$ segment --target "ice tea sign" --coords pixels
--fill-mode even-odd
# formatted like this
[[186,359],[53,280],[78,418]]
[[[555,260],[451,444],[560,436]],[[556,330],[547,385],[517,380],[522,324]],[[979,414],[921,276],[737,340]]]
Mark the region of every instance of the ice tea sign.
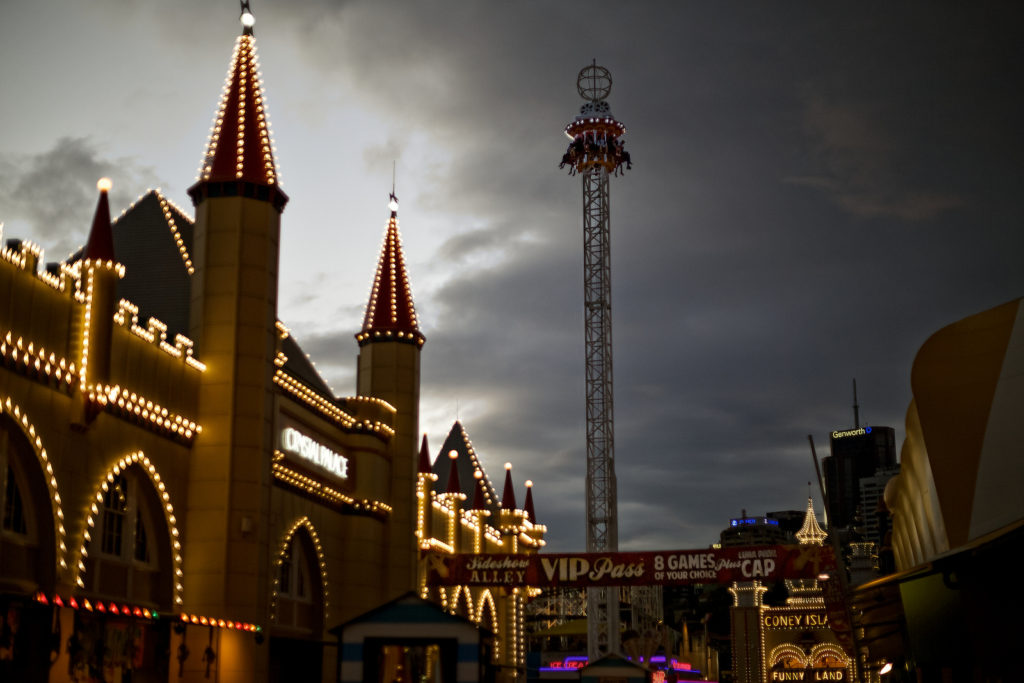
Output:
[[290,426],[282,428],[281,435],[281,449],[287,454],[298,457],[308,463],[341,479],[348,479],[348,459],[320,442]]

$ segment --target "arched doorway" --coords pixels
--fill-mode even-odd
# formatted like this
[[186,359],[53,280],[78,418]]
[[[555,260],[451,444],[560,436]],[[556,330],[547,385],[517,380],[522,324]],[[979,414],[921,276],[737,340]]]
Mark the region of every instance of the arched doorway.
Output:
[[107,472],[94,496],[94,507],[86,522],[87,527],[78,577],[79,597],[90,601],[94,609],[76,610],[70,615],[67,666],[70,677],[91,675],[92,671],[103,671],[104,681],[167,681],[169,663],[170,621],[139,618],[128,606],[167,613],[174,610],[178,564],[168,518],[163,511],[170,504],[156,488],[155,467],[139,452],[123,459]]
[[324,584],[323,563],[315,530],[307,519],[303,518],[290,531],[280,549],[275,569],[272,620],[269,647],[271,681],[322,680],[323,634],[326,604]]

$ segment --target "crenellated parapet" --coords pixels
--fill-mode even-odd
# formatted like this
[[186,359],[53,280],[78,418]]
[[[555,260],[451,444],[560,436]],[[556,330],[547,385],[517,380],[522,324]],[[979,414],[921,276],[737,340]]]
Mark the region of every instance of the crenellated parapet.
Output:
[[181,334],[175,335],[173,345],[167,341],[167,325],[155,318],[149,317],[145,327],[139,325],[139,308],[129,301],[122,299],[118,305],[118,309],[114,316],[114,322],[137,337],[154,346],[171,357],[180,360],[186,365],[200,372],[205,370],[206,366],[193,355],[193,341]]

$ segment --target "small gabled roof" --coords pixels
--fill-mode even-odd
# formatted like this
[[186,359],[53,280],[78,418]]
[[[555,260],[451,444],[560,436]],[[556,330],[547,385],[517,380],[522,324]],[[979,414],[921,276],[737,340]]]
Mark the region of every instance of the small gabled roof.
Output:
[[[357,626],[370,623],[376,624],[385,623],[392,625],[392,629],[398,629],[398,624],[403,624],[415,630],[415,634],[422,634],[423,625],[441,625],[461,627],[466,626],[465,633],[469,634],[476,633],[476,638],[483,638],[484,634],[477,624],[463,617],[449,613],[438,605],[421,597],[415,592],[411,591],[328,630],[335,636],[343,636],[344,632]],[[396,631],[393,635],[398,638],[407,635]]]
[[398,228],[396,196],[392,193],[390,203],[391,212],[384,239],[361,330],[355,337],[361,346],[374,341],[403,341],[421,346],[425,339],[419,329]]
[[226,81],[198,176],[200,182],[244,181],[257,185],[272,186],[277,184],[278,178],[254,36],[247,30],[237,39]]
[[[455,421],[433,464],[433,472],[439,477],[432,487],[436,494],[446,493],[451,469],[454,464],[458,471],[458,479],[461,492],[467,496],[467,500],[474,501],[473,509],[489,510],[496,519],[499,508],[499,500],[495,490],[485,471],[461,422]],[[477,493],[475,489],[480,489],[483,497],[482,505],[477,504]],[[454,450],[458,456],[454,459],[449,458],[449,453]],[[475,477],[476,472],[480,472],[482,476],[478,481]]]

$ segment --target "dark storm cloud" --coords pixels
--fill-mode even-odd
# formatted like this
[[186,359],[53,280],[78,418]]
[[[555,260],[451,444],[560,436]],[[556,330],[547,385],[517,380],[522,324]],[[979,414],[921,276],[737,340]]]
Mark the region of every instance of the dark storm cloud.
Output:
[[53,260],[63,259],[83,243],[88,233],[97,199],[96,181],[105,176],[117,178],[111,193],[111,206],[127,206],[149,185],[154,185],[154,170],[139,165],[130,159],[106,159],[88,138],[60,138],[50,150],[32,155],[7,155],[0,157],[0,208],[4,212],[0,220],[24,220],[33,226],[33,235],[47,250],[46,258]]
[[[611,182],[616,431],[620,542],[626,548],[700,547],[714,541],[731,516],[803,507],[813,472],[807,435],[814,433],[820,456],[827,455],[826,432],[852,422],[851,378],[858,378],[862,420],[902,428],[912,356],[930,333],[955,320],[1022,294],[1022,195],[1020,11],[1008,5],[908,7],[874,4],[853,7],[735,3],[405,3],[308,1],[253,4],[267,72],[277,68],[269,56],[301,55],[304,69],[317,76],[308,114],[325,117],[323,91],[366,108],[389,128],[385,141],[366,146],[354,130],[335,159],[380,175],[398,158],[398,188],[424,213],[441,215],[454,228],[427,253],[408,254],[431,277],[411,282],[428,339],[423,352],[422,410],[433,414],[462,405],[465,426],[495,480],[510,459],[521,497],[523,478],[535,480],[536,507],[554,551],[583,548],[585,468],[580,180],[556,168],[567,141],[561,131],[581,104],[574,87],[577,70],[593,58],[613,71],[612,111],[626,124],[635,169]],[[326,378],[345,395],[353,384],[354,329],[333,330],[335,301],[318,320],[285,320]],[[200,2],[159,6],[167,37],[201,32],[223,62],[220,25],[193,26],[193,15],[210,9]],[[416,143],[434,153],[411,188],[401,181]],[[350,295],[342,318],[358,321],[366,290]],[[272,118],[294,104],[273,99]],[[93,205],[91,184],[74,204]]]
[[1009,255],[1020,251],[1007,217],[1019,215],[1019,202],[984,188],[1020,176],[979,127],[1006,120],[1019,101],[975,85],[1019,66],[995,20],[984,22],[977,37],[961,30],[962,11],[938,8],[924,23],[910,11],[877,8],[876,15],[736,6],[728,21],[707,10],[661,5],[658,22],[612,6],[591,14],[523,6],[509,13],[426,3],[403,11],[348,6],[318,27],[324,38],[304,44],[312,60],[337,65],[353,88],[407,124],[427,132],[451,162],[441,168],[423,205],[473,218],[462,233],[440,245],[430,261],[453,276],[431,299],[435,322],[424,351],[424,403],[484,402],[466,428],[493,470],[506,458],[516,463],[516,473],[537,480],[537,512],[550,526],[551,547],[582,547],[584,451],[579,180],[566,178],[554,167],[565,143],[559,132],[578,105],[572,82],[577,68],[594,54],[615,73],[611,107],[626,123],[637,168],[612,184],[616,431],[621,543],[625,547],[702,545],[713,541],[732,515],[802,507],[813,472],[807,435],[814,433],[823,456],[827,431],[852,421],[850,379],[860,379],[862,415],[899,428],[909,396],[907,371],[914,352],[933,329],[1019,293],[1023,282]]

